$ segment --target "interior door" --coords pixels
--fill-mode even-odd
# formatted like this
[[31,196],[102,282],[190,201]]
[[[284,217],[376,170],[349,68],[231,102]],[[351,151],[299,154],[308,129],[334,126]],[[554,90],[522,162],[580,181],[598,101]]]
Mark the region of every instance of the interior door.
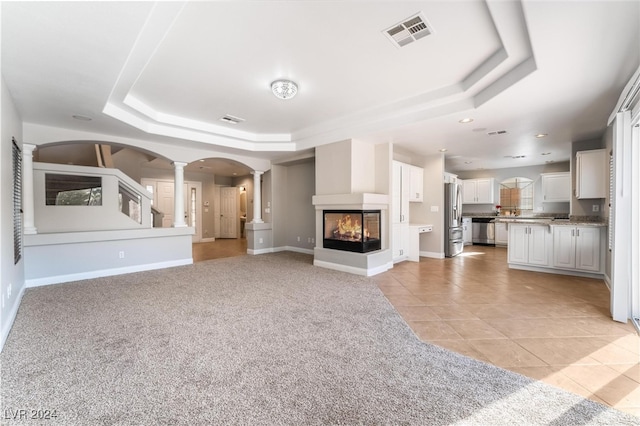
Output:
[[237,212],[237,188],[233,187],[222,187],[220,193],[220,238],[237,238],[237,222],[239,219]]
[[157,209],[163,213],[162,227],[171,227],[174,222],[174,183],[169,181],[157,181],[157,200],[158,202]]

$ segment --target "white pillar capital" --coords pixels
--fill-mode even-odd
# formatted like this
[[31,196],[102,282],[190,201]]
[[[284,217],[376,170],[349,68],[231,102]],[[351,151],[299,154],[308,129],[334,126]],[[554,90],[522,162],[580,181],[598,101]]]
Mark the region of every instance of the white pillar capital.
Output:
[[22,147],[23,155],[24,155],[28,153],[32,155],[33,151],[34,151],[37,149],[37,145],[31,144],[23,143]]
[[254,197],[253,210],[254,214],[251,223],[264,223],[261,217],[261,175],[265,172],[256,170],[251,172],[254,177],[254,191],[253,193]]
[[23,162],[22,166],[22,178],[23,184],[22,191],[23,201],[22,199],[23,219],[23,230],[24,234],[37,234],[37,228],[35,227],[34,198],[34,187],[33,164],[33,152],[38,147],[35,145],[26,143],[22,145],[22,158]]
[[187,225],[185,221],[184,196],[184,167],[189,163],[179,162],[173,162],[175,179],[174,177],[174,216],[173,227],[186,227]]

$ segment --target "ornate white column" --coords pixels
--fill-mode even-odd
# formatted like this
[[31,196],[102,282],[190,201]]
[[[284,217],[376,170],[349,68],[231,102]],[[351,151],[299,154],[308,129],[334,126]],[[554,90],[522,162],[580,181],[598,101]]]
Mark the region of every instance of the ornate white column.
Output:
[[250,173],[254,175],[254,197],[253,210],[254,214],[251,223],[264,223],[261,217],[261,175],[265,172],[259,171],[254,171]]
[[22,149],[22,175],[23,217],[23,226],[24,234],[37,234],[37,230],[35,226],[34,217],[34,186],[33,163],[33,152],[36,148],[36,145],[30,144],[23,144]]
[[189,163],[179,162],[173,162],[175,178],[174,179],[174,218],[173,227],[186,227],[185,219],[184,200],[184,167]]

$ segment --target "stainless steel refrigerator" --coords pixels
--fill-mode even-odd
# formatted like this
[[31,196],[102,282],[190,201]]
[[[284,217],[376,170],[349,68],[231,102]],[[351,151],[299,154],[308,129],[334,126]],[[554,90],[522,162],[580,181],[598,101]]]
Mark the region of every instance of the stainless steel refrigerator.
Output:
[[454,183],[445,183],[445,202],[444,206],[445,214],[445,257],[452,257],[460,254],[463,250],[462,206],[462,202],[461,185]]

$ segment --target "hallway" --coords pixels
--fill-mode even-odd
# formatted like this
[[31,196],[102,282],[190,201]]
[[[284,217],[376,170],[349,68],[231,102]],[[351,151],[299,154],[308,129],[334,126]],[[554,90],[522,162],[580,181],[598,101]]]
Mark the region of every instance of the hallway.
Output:
[[223,239],[219,238],[212,242],[207,242],[193,243],[192,250],[193,261],[196,262],[213,259],[239,256],[247,254],[247,242],[246,238],[230,239]]

